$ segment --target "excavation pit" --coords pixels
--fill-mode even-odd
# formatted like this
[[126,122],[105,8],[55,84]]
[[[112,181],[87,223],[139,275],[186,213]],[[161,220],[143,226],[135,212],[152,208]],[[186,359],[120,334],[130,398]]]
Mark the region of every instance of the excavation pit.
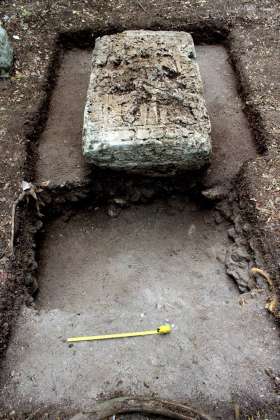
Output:
[[[91,167],[86,163],[82,154],[82,141],[83,117],[90,74],[90,66],[92,51],[77,49],[62,51],[61,62],[58,72],[56,85],[51,98],[47,123],[40,139],[39,148],[39,157],[37,167],[37,181],[50,180],[54,186],[68,183],[83,183],[91,177]],[[211,136],[213,148],[211,163],[204,180],[205,186],[226,185],[235,177],[245,161],[256,157],[255,142],[246,117],[243,111],[243,104],[238,92],[237,81],[226,50],[223,45],[196,45],[197,60],[204,85],[204,92],[207,108],[211,122]]]
[[[89,209],[76,210],[48,221],[44,227],[45,232],[38,244],[39,268],[38,272],[39,292],[34,307],[24,307],[20,316],[3,366],[1,404],[6,409],[34,411],[41,407],[55,407],[62,405],[68,409],[90,409],[97,399],[105,399],[115,395],[151,395],[191,403],[209,413],[229,419],[235,402],[249,413],[262,409],[267,413],[280,403],[269,376],[265,373],[267,368],[277,372],[279,364],[279,339],[275,324],[264,310],[266,295],[246,296],[246,304],[240,305],[240,296],[234,283],[225,275],[224,256],[230,242],[227,236],[228,223],[215,220],[214,210],[202,208],[186,197],[171,197],[143,205],[126,207],[115,217],[108,216],[108,208],[98,204]],[[61,51],[61,64],[57,71],[57,82],[51,97],[48,118],[39,142],[36,182],[50,180],[56,195],[61,185],[68,184],[70,190],[78,185],[94,184],[94,174],[83,159],[81,148],[83,114],[89,80],[91,51],[78,49]],[[213,158],[203,183],[204,188],[229,185],[245,161],[256,157],[255,145],[238,91],[238,85],[225,48],[221,45],[205,45],[196,47],[212,129]],[[170,337],[149,337],[100,343],[83,343],[69,347],[65,341],[68,336],[155,328],[167,320],[175,326]]]
[[[97,399],[104,399],[116,394],[125,395],[157,396],[164,399],[190,401],[207,412],[228,414],[224,406],[233,400],[249,410],[253,404],[274,406],[279,400],[265,371],[268,366],[275,371],[279,366],[279,337],[275,326],[265,310],[265,295],[259,294],[254,298],[246,297],[247,303],[240,306],[240,295],[231,279],[225,274],[224,259],[226,250],[230,243],[226,232],[227,222],[216,224],[212,210],[205,210],[186,198],[174,198],[124,209],[116,218],[108,216],[106,209],[100,208],[79,211],[56,218],[46,225],[39,252],[39,292],[35,308],[24,308],[18,321],[18,325],[8,350],[3,372],[5,378],[1,402],[5,407],[17,409],[56,405],[64,401],[67,407],[88,410]],[[172,334],[165,336],[152,336],[100,342],[86,342],[68,346],[66,337],[152,329],[167,321],[174,325]]]

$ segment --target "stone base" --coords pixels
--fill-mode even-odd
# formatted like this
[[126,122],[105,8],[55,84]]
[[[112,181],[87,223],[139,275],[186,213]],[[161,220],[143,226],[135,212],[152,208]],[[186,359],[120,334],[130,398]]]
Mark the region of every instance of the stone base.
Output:
[[97,39],[93,53],[92,70],[84,116],[83,151],[86,159],[98,166],[120,170],[163,172],[173,173],[179,170],[196,170],[208,163],[211,154],[210,123],[203,96],[201,79],[196,61],[193,41],[190,34],[182,32],[160,31],[156,32],[137,30],[104,37]]

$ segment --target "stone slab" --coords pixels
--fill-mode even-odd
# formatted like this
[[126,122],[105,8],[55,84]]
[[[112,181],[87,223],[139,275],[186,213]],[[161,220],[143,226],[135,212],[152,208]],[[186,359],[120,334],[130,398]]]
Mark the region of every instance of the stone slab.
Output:
[[97,39],[92,58],[92,68],[84,116],[83,143],[83,152],[86,159],[98,166],[116,169],[133,170],[139,171],[146,170],[169,172],[198,169],[204,166],[209,160],[211,154],[210,123],[203,95],[203,90],[193,42],[191,35],[185,32],[136,30],[103,37]]

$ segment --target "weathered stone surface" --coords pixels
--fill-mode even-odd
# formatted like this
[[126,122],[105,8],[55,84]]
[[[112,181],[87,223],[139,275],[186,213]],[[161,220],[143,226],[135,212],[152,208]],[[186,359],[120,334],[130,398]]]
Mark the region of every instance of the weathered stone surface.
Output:
[[13,51],[8,39],[7,33],[4,28],[0,26],[0,77],[8,77],[12,65],[13,59]]
[[160,31],[126,31],[122,33],[97,39],[93,54],[92,69],[84,118],[83,153],[87,159],[98,166],[129,170],[148,170],[173,173],[178,169],[199,169],[208,162],[211,153],[210,124],[203,96],[202,83],[195,57],[194,43],[190,34],[182,32]]

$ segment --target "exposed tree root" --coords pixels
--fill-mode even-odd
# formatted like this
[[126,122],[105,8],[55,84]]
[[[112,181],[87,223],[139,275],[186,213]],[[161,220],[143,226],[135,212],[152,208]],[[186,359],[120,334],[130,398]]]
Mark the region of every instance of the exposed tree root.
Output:
[[98,420],[104,420],[118,414],[138,413],[156,415],[171,419],[182,420],[211,420],[209,416],[199,412],[188,406],[169,401],[145,398],[136,398],[123,397],[119,398],[115,398],[98,404],[96,411],[86,414],[93,414]]

